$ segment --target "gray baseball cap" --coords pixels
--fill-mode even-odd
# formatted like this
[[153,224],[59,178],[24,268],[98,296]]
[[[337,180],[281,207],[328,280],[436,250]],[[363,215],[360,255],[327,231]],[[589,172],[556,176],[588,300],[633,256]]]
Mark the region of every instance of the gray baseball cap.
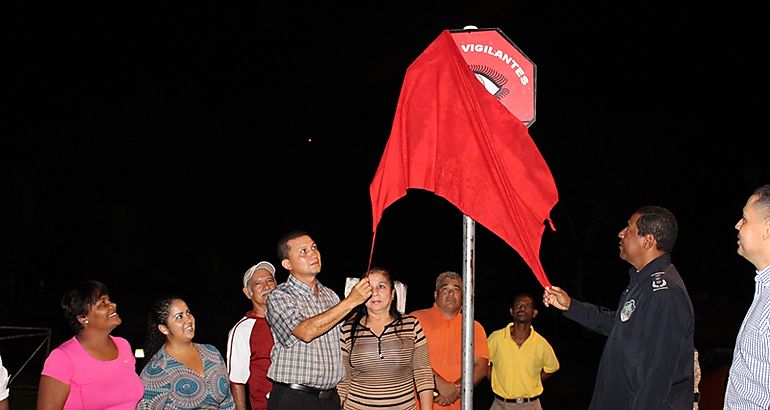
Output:
[[243,286],[247,288],[248,286],[248,282],[252,276],[255,271],[259,269],[264,269],[271,273],[275,277],[275,268],[270,262],[262,261],[248,269],[244,274],[243,279]]

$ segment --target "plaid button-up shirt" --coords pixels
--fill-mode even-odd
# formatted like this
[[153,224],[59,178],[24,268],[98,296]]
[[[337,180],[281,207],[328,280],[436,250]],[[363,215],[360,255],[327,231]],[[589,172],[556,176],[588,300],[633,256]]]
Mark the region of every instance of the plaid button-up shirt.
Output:
[[336,293],[316,280],[318,295],[317,298],[310,287],[290,274],[288,279],[271,292],[268,298],[266,318],[270,325],[275,343],[271,355],[271,363],[268,373],[268,378],[280,383],[296,383],[319,389],[332,389],[345,377],[340,346],[340,324],[335,325],[331,330],[308,343],[303,342],[291,333],[304,320],[324,312],[340,302]]

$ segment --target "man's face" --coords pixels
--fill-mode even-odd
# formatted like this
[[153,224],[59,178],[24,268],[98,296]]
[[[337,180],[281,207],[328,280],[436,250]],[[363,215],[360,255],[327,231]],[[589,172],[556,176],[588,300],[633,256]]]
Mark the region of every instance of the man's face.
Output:
[[520,296],[515,299],[514,304],[510,311],[515,323],[530,323],[537,313],[537,311],[534,307],[534,301],[530,297],[524,296]]
[[295,274],[303,276],[314,276],[321,272],[321,255],[315,242],[309,236],[306,235],[287,241],[289,248],[289,258],[284,260],[289,263],[285,268]]
[[255,304],[264,306],[270,291],[276,288],[276,282],[274,277],[267,269],[257,269],[252,275],[248,283],[248,287],[246,290],[246,294],[252,301]]
[[439,282],[438,288],[434,293],[435,301],[440,310],[446,314],[456,315],[460,310],[462,306],[462,299],[463,295],[462,290],[462,283],[459,279],[445,278]]
[[756,195],[749,198],[743,209],[742,218],[736,223],[735,227],[738,231],[738,247],[737,252],[753,264],[756,264],[762,244],[769,230],[768,225],[770,221],[758,212],[755,208],[754,204],[757,199]]
[[641,215],[635,212],[628,221],[627,226],[617,235],[620,239],[619,247],[620,251],[620,258],[628,262],[638,270],[643,267],[643,256],[645,252],[644,243],[649,239],[644,236],[640,236],[637,226],[637,222]]

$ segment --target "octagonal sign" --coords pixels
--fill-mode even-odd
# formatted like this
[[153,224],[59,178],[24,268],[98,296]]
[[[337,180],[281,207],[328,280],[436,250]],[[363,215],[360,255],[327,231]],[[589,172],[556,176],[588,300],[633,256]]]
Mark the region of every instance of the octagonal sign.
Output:
[[496,28],[482,29],[475,29],[452,30],[450,32],[463,57],[476,76],[489,92],[495,96],[508,110],[528,127],[535,121],[536,86],[536,66],[503,32]]

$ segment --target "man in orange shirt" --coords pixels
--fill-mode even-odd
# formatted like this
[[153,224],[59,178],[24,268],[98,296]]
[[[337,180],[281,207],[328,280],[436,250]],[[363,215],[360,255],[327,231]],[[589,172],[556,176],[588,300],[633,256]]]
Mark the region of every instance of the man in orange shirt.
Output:
[[[463,296],[462,278],[457,272],[448,271],[440,274],[436,280],[436,287],[434,294],[435,303],[433,307],[416,311],[411,314],[417,317],[423,328],[428,344],[430,359],[438,393],[433,402],[442,408],[457,410],[461,409],[462,367],[462,316],[461,312]],[[474,320],[474,351],[473,384],[477,385],[486,375],[489,356],[487,342],[487,336],[483,328],[478,322]]]

